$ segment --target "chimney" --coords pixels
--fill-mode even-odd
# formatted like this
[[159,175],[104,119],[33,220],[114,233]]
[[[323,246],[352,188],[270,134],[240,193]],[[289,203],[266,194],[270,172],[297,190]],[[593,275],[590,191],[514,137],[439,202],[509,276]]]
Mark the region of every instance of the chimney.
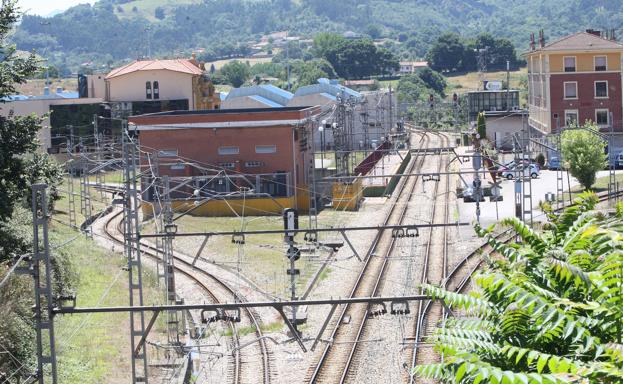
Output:
[[610,40],[615,41],[617,40],[616,37],[615,29],[611,29],[610,36]]
[[63,88],[61,87],[57,87],[56,89],[56,93],[59,94],[63,92]]
[[544,31],[542,28],[539,32],[539,44],[540,48],[544,48],[545,46],[545,42]]
[[536,43],[535,42],[535,37],[534,33],[531,33],[530,38],[530,50],[533,51],[535,50]]
[[588,29],[587,28],[586,33],[599,37],[601,37],[602,34],[601,31],[596,30],[592,29]]
[[48,95],[50,94],[50,90],[48,86],[45,86],[44,88],[44,92],[43,94],[47,96]]

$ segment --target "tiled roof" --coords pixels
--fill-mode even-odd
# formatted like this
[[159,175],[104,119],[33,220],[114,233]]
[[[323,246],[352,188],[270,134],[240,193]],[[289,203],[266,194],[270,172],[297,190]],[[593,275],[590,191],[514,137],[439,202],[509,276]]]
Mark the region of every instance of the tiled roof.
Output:
[[623,49],[623,44],[614,40],[610,40],[585,32],[579,32],[562,38],[546,45],[542,48],[538,48],[531,52],[544,51],[576,51],[614,49]]
[[204,72],[190,60],[186,59],[172,59],[170,60],[147,60],[137,61],[115,69],[110,72],[105,78],[108,79],[121,76],[138,71],[161,70],[167,70],[184,73],[195,75],[200,75]]

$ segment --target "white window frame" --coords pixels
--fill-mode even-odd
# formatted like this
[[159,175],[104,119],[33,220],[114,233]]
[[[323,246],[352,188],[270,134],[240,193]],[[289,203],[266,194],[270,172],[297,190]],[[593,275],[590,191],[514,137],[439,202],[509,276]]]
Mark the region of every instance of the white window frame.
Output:
[[[597,80],[599,81],[594,81],[594,95],[595,99],[608,99],[609,97],[609,84],[607,80]],[[597,96],[597,89],[596,87],[597,83],[606,83],[606,96]]]
[[[599,72],[608,71],[608,56],[606,55],[598,55],[594,56],[594,64],[593,69],[594,67],[594,71]],[[597,58],[605,58],[605,69],[603,70],[597,70],[597,67],[596,62]]]
[[[609,122],[610,114],[609,109],[603,108],[605,109],[595,109],[595,124],[596,124],[601,127],[605,127],[609,126],[610,120]],[[598,112],[606,112],[607,120],[606,124],[599,124],[598,121],[597,116]]]
[[[568,82],[563,82],[563,98],[566,100],[577,100],[579,97],[578,82],[576,81],[572,81]],[[575,84],[575,87],[576,93],[575,97],[567,97],[566,92],[566,85],[568,84]]]
[[[255,148],[255,153],[258,154],[269,154],[276,153],[277,151],[277,146],[275,145],[256,145]],[[268,149],[271,148],[270,150]]]
[[[563,72],[570,73],[578,72],[577,71],[577,57],[575,56],[564,56],[563,59]],[[565,61],[568,58],[573,58],[574,62],[574,70],[572,71],[567,71]]]
[[158,158],[165,158],[178,157],[178,149],[164,149],[162,150],[158,150],[157,155]]
[[575,114],[576,118],[576,122],[575,120],[576,125],[579,124],[579,110],[577,109],[571,109],[567,110],[564,110],[564,117],[563,115],[564,121],[564,125],[567,126],[567,114]]
[[221,155],[238,155],[240,152],[240,148],[237,146],[222,146],[218,147],[218,154]]

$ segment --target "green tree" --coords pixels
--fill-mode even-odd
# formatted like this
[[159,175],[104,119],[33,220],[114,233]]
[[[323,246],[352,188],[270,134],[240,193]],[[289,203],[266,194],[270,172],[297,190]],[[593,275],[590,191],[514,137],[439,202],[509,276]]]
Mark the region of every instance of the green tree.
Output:
[[447,83],[445,77],[438,72],[428,67],[418,70],[417,74],[427,86],[427,87],[436,91],[440,96],[445,97],[445,93],[444,93]]
[[431,68],[437,71],[451,71],[462,70],[464,58],[466,52],[466,48],[458,35],[454,33],[446,33],[439,37],[432,46],[426,55],[426,58]]
[[426,85],[418,75],[414,74],[409,74],[411,75],[402,76],[399,81],[396,89],[399,101],[408,103],[413,104],[419,101],[424,101],[428,97],[429,91]]
[[346,41],[341,35],[334,33],[327,32],[317,33],[314,37],[312,49],[315,56],[321,58],[325,58],[331,62],[331,60],[328,55],[337,53],[339,49]]
[[369,37],[373,39],[377,39],[381,37],[382,33],[382,32],[381,28],[377,25],[373,24],[369,24],[366,28],[366,33]]
[[241,86],[249,79],[250,75],[250,71],[249,66],[237,60],[235,60],[226,64],[220,69],[220,73],[224,76],[228,83],[237,88]]
[[444,323],[446,327],[434,329],[431,341],[444,356],[443,363],[423,365],[415,368],[414,374],[435,379],[443,383],[507,383],[511,384],[560,383],[602,383],[611,384],[623,382],[623,258],[623,245],[621,241],[623,221],[620,217],[609,217],[594,209],[597,202],[596,194],[586,193],[576,200],[576,205],[566,209],[558,216],[545,206],[549,221],[539,233],[515,218],[504,219],[500,226],[510,228],[512,237],[518,236],[522,241],[505,243],[493,234],[494,227],[485,230],[476,225],[476,230],[496,252],[495,257],[485,259],[489,269],[472,277],[477,288],[471,294],[460,294],[429,285],[423,288],[436,299],[440,299],[456,313],[467,313]]
[[160,7],[156,7],[154,13],[155,18],[162,20],[165,18],[165,12],[164,8]]
[[292,73],[296,75],[298,79],[296,85],[298,87],[307,85],[316,84],[319,78],[335,78],[336,74],[333,68],[329,62],[323,59],[318,59],[314,60],[295,63],[292,68]]
[[591,124],[587,124],[582,130],[573,130],[563,132],[562,141],[562,157],[571,175],[577,179],[584,188],[588,190],[594,184],[597,172],[603,169],[607,161],[607,156],[605,153],[605,142],[596,134],[598,131],[597,127]]
[[485,115],[483,112],[479,112],[477,118],[477,132],[482,140],[486,138],[486,120]]
[[[35,115],[21,117],[10,114],[6,117],[0,117],[0,273],[0,280],[4,280],[11,264],[18,258],[32,250],[32,218],[26,206],[30,197],[31,185],[36,182],[45,182],[52,186],[52,193],[63,172],[47,155],[36,154],[37,144],[36,136],[43,120]],[[0,354],[0,372],[14,372],[32,366],[34,349],[34,336],[32,320],[30,282],[25,277],[20,278],[11,274],[0,289],[0,339],[5,353]],[[19,19],[18,9],[15,0],[2,0],[0,12],[0,89],[0,99],[15,93],[15,85],[24,83],[39,71],[38,61],[34,55],[17,56],[15,46],[6,44],[7,37]],[[54,273],[54,283],[63,279],[60,274]]]

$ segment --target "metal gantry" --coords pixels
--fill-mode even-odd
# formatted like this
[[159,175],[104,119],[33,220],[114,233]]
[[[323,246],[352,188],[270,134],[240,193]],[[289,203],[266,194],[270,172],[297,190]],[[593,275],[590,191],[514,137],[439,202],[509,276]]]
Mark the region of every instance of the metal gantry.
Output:
[[[173,239],[177,231],[177,227],[173,222],[173,213],[171,203],[169,176],[165,175],[162,178],[164,201],[162,216],[163,216],[163,225],[162,227],[164,236],[162,240],[163,250],[163,257],[162,257],[165,286],[166,304],[171,305],[178,304],[175,280],[175,270],[173,250]],[[180,345],[179,333],[180,327],[177,310],[168,310],[167,316],[168,343],[171,345]]]
[[34,315],[36,331],[37,367],[36,377],[40,384],[50,382],[55,384],[57,380],[57,370],[55,344],[54,324],[53,320],[55,305],[52,280],[53,271],[50,258],[50,251],[48,235],[48,209],[47,184],[34,184],[32,189],[33,239],[33,252],[28,269],[34,280],[34,292],[35,296]]
[[[122,146],[124,162],[124,177],[125,191],[123,211],[124,235],[124,249],[128,264],[129,292],[129,306],[143,306],[142,267],[140,245],[139,209],[136,172],[137,165],[137,152],[136,137],[130,137],[131,133],[124,121]],[[148,383],[147,355],[144,341],[145,333],[145,312],[130,312],[131,366],[133,383]]]
[[[527,224],[532,225],[533,219],[532,183],[531,156],[530,145],[531,145],[530,138],[530,130],[525,113],[522,116],[522,145],[521,149],[522,157],[521,163],[522,175],[522,221]],[[524,171],[524,161],[527,160],[527,172]]]

